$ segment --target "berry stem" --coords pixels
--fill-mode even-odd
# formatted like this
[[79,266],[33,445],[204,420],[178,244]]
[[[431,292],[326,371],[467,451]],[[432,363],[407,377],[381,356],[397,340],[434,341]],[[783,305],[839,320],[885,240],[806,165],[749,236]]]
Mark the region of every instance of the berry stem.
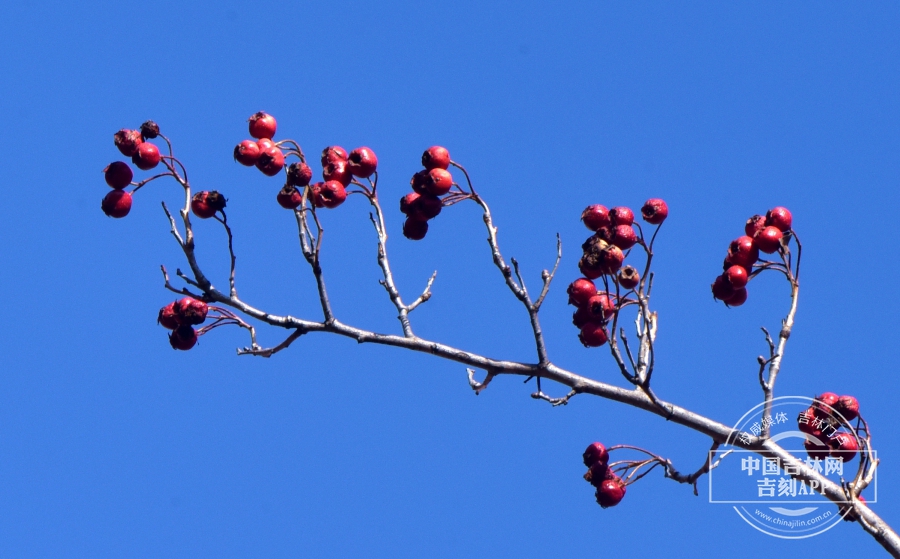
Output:
[[461,165],[451,160],[450,165],[457,168],[463,172],[467,182],[469,189],[470,193],[473,197],[477,197],[477,194],[474,189],[472,182],[468,173],[466,169]]
[[131,183],[134,187],[131,192],[132,195],[140,189],[145,185],[155,180],[166,176],[170,176],[175,177],[174,173],[168,172],[164,172],[145,179],[137,183]]
[[286,139],[274,143],[274,145],[279,147],[286,144],[291,144],[294,148],[288,148],[287,152],[297,155],[302,163],[306,163],[306,159],[301,148],[297,142],[291,139]]

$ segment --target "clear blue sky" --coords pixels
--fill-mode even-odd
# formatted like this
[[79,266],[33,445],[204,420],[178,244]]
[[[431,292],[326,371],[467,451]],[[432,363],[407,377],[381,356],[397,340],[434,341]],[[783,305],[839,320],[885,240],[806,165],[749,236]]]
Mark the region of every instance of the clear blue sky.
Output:
[[[900,432],[897,428],[897,210],[900,205],[900,8],[894,3],[691,3],[567,3],[551,9],[538,2],[379,3],[163,2],[141,5],[118,2],[9,3],[0,8],[0,159],[5,329],[0,386],[0,557],[513,557],[656,556],[685,548],[694,556],[787,556],[840,545],[868,558],[882,551],[857,525],[846,523],[809,542],[787,542],[758,534],[733,513],[656,474],[631,487],[620,507],[601,511],[582,477],[581,452],[590,441],[634,444],[667,455],[685,470],[700,465],[710,442],[695,433],[616,403],[580,396],[564,409],[533,401],[519,378],[500,378],[477,399],[469,389],[462,365],[322,335],[310,336],[271,360],[234,356],[247,339],[238,331],[218,330],[189,353],[171,351],[155,312],[173,297],[163,289],[158,265],[184,266],[158,202],[179,200],[175,183],[157,183],[139,194],[127,220],[109,220],[99,211],[105,165],[118,158],[111,134],[152,117],[174,141],[196,187],[224,191],[237,237],[238,287],[245,300],[274,312],[318,319],[314,286],[299,250],[293,217],[274,203],[279,182],[233,163],[230,149],[246,135],[246,117],[261,108],[277,115],[280,137],[296,138],[310,154],[330,144],[370,146],[378,153],[396,276],[408,299],[436,268],[435,298],[412,315],[419,334],[461,347],[519,361],[535,359],[526,316],[492,267],[477,207],[467,203],[445,210],[422,243],[403,240],[396,206],[425,146],[444,144],[468,168],[495,213],[504,253],[519,258],[531,286],[552,262],[556,232],[563,238],[564,260],[542,315],[552,359],[560,365],[609,382],[622,383],[607,352],[579,346],[563,287],[577,276],[578,247],[587,234],[577,217],[588,203],[638,206],[648,197],[664,197],[672,210],[660,240],[654,303],[661,314],[656,385],[661,397],[730,424],[761,399],[754,358],[766,350],[757,327],[776,329],[787,308],[787,289],[772,276],[753,281],[746,306],[729,311],[708,296],[727,246],[749,216],[780,204],[792,209],[805,249],[798,324],[789,344],[778,392],[810,396],[826,390],[858,396],[883,462],[876,511],[900,529]],[[327,215],[325,268],[336,311],[343,321],[382,331],[400,331],[378,278],[371,227],[360,198]],[[202,222],[198,252],[218,285],[226,284],[224,236],[214,223]],[[262,342],[274,345],[282,333],[263,328]]]

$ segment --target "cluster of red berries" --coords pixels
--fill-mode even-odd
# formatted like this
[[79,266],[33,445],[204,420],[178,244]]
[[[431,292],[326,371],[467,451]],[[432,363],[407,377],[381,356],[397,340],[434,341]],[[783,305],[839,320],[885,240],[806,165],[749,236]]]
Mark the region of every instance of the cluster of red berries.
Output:
[[285,162],[285,156],[280,148],[273,140],[277,127],[277,123],[274,117],[264,112],[257,112],[249,118],[249,131],[251,136],[257,140],[244,140],[234,148],[234,159],[245,166],[255,166],[264,174],[268,176],[275,176],[283,169]]
[[192,327],[201,324],[206,320],[208,309],[207,303],[191,297],[186,297],[169,304],[160,309],[158,317],[158,323],[170,330],[169,339],[172,349],[189,350],[196,344],[198,337],[198,332]]
[[604,445],[597,441],[588,446],[583,455],[584,464],[588,467],[588,471],[583,477],[596,488],[595,496],[598,504],[604,508],[615,506],[624,498],[626,487],[622,479],[609,468],[609,454]]
[[[586,227],[595,233],[582,244],[583,255],[579,262],[579,269],[585,277],[576,280],[568,286],[569,303],[577,307],[573,317],[573,324],[580,330],[579,339],[587,347],[600,347],[608,341],[606,322],[616,311],[616,297],[607,290],[599,292],[593,280],[607,275],[624,290],[631,290],[637,287],[641,277],[635,267],[623,265],[626,256],[625,252],[638,243],[642,243],[634,229],[634,212],[626,207],[616,207],[609,209],[602,205],[596,204],[588,207],[583,211],[581,218]],[[668,206],[662,199],[649,199],[641,209],[642,217],[648,224],[660,225],[668,215]]]
[[573,324],[580,329],[579,336],[580,341],[587,347],[599,347],[606,343],[608,339],[606,324],[609,318],[615,313],[616,305],[614,296],[607,292],[599,292],[592,280],[585,278],[579,278],[570,284],[567,290],[569,297],[569,304],[575,305],[577,309],[573,315]]
[[412,240],[422,240],[428,232],[428,221],[441,213],[443,203],[440,197],[449,193],[454,183],[452,176],[448,169],[451,163],[450,155],[446,148],[438,146],[432,146],[425,151],[422,156],[422,164],[424,169],[414,174],[410,182],[413,191],[400,199],[400,211],[408,217],[403,226],[403,235]]
[[826,392],[815,398],[814,403],[807,409],[801,412],[798,417],[798,429],[812,437],[805,441],[804,445],[809,456],[816,458],[823,458],[829,456],[841,459],[845,462],[853,459],[859,451],[859,445],[856,433],[841,430],[842,427],[851,428],[848,423],[859,416],[859,404],[856,398],[848,395],[840,396],[831,392]]
[[[342,204],[347,198],[346,189],[356,177],[361,178],[368,178],[377,171],[377,157],[372,149],[365,147],[359,147],[348,153],[341,146],[329,146],[324,149],[321,156],[322,172],[324,182],[318,182],[311,185],[309,195],[311,201],[316,208],[335,208]],[[303,182],[309,183],[306,177],[306,170],[301,168],[302,173],[298,181],[293,178],[289,169],[288,182],[280,194],[279,202],[284,208],[293,209],[299,206],[293,206],[297,201],[297,194],[291,194],[293,198],[290,204],[283,203],[285,190],[290,190],[291,186],[304,186]]]
[[[119,151],[127,157],[131,157],[133,164],[141,170],[150,170],[157,166],[161,160],[161,155],[157,146],[147,140],[159,137],[159,127],[152,121],[147,121],[141,125],[139,130],[122,129],[114,134],[114,142]],[[126,162],[120,161],[111,162],[103,171],[106,183],[114,189],[104,197],[101,203],[101,209],[108,217],[121,218],[127,216],[132,206],[132,194],[124,189],[131,184],[134,174],[131,168]]]
[[[321,161],[324,181],[311,184],[313,173],[299,149],[287,148],[287,154],[299,156],[300,160],[287,166],[285,186],[276,195],[277,203],[284,208],[293,210],[299,208],[302,203],[302,193],[299,189],[309,186],[309,200],[317,208],[337,208],[347,199],[347,188],[355,178],[369,178],[377,170],[377,157],[369,147],[359,147],[348,154],[341,146],[329,146],[322,151]],[[295,144],[291,140],[273,141],[277,125],[275,118],[264,112],[258,112],[249,118],[249,133],[255,140],[244,140],[234,148],[234,159],[245,166],[255,166],[267,176],[275,176],[285,168],[285,152],[280,148],[287,144]]]
[[722,301],[728,306],[740,306],[747,301],[747,284],[751,278],[754,264],[760,259],[760,253],[772,254],[781,249],[783,241],[791,234],[792,218],[791,212],[783,207],[777,207],[768,211],[765,216],[755,215],[746,221],[745,228],[745,235],[731,241],[723,266],[724,273],[716,278],[711,287],[714,298]]

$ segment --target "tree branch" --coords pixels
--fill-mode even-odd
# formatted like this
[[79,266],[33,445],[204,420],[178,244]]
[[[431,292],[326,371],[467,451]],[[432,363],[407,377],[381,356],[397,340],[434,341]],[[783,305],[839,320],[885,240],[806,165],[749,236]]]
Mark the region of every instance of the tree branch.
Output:
[[[269,349],[260,348],[255,342],[255,328],[235,317],[237,324],[250,330],[252,345],[237,353],[268,357],[290,346],[293,341],[308,333],[323,332],[351,338],[360,343],[375,343],[429,354],[468,366],[468,382],[477,395],[496,375],[514,375],[551,380],[569,388],[568,394],[561,398],[548,397],[540,388],[531,397],[564,406],[574,394],[584,393],[623,403],[641,409],[710,437],[713,444],[706,463],[693,474],[681,474],[666,460],[654,458],[636,462],[631,477],[640,469],[649,466],[638,478],[644,475],[657,465],[665,466],[667,477],[696,485],[696,479],[718,465],[723,457],[712,461],[719,445],[728,444],[752,451],[764,457],[777,458],[789,467],[795,479],[817,483],[824,497],[843,507],[849,497],[854,513],[862,526],[889,552],[900,558],[900,537],[877,515],[857,499],[859,492],[872,478],[878,463],[871,454],[870,437],[867,425],[861,468],[853,482],[845,486],[829,481],[766,436],[751,438],[733,428],[656,397],[648,385],[653,367],[653,346],[657,325],[656,314],[649,309],[648,299],[653,277],[649,271],[653,240],[645,248],[648,254],[647,265],[637,293],[638,314],[637,327],[640,346],[635,364],[623,336],[634,370],[635,389],[626,389],[591,379],[559,367],[549,361],[537,313],[561,258],[561,243],[557,241],[557,260],[552,273],[542,273],[544,284],[537,303],[532,303],[515,261],[517,282],[499,249],[495,227],[487,204],[477,195],[469,182],[470,194],[461,194],[475,200],[482,208],[493,260],[513,294],[525,305],[530,317],[537,348],[538,363],[527,363],[493,358],[414,336],[405,317],[411,309],[429,298],[433,275],[424,292],[411,306],[404,306],[394,285],[386,253],[383,215],[372,190],[369,197],[377,216],[373,221],[379,241],[379,261],[385,276],[384,284],[401,314],[403,336],[378,333],[344,324],[334,317],[326,291],[319,259],[323,230],[314,208],[306,210],[309,188],[303,191],[303,209],[295,211],[302,250],[315,276],[324,319],[319,322],[272,314],[250,306],[238,297],[233,283],[234,257],[232,251],[232,280],[228,295],[215,288],[203,274],[195,258],[193,235],[189,218],[190,187],[174,166],[181,163],[170,156],[162,160],[185,191],[185,207],[180,210],[185,235],[180,234],[173,216],[163,204],[173,234],[189,263],[193,279],[178,271],[178,276],[202,291],[203,300],[224,305],[259,321],[292,331],[281,344]],[[766,413],[770,413],[772,393],[786,342],[790,335],[797,307],[798,279],[791,271],[788,256],[783,252],[784,272],[792,282],[791,309],[783,322],[778,342],[768,363]],[[627,370],[612,337],[611,346],[620,368],[628,379]],[[213,328],[231,321],[230,312],[223,309],[221,317],[207,328]],[[474,368],[485,370],[487,374],[483,383],[474,379]],[[178,291],[171,284],[163,267],[166,288],[176,292],[189,293],[187,289]],[[308,220],[311,213],[317,234],[312,233]],[[625,305],[617,298],[616,315]]]

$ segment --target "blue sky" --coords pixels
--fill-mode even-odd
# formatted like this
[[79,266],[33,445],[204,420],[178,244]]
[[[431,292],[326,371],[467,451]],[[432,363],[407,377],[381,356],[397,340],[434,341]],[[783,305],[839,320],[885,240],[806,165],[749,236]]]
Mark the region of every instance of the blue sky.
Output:
[[[107,189],[100,170],[118,157],[111,134],[152,117],[173,141],[195,187],[225,192],[238,255],[238,288],[245,299],[272,312],[319,319],[313,281],[299,251],[293,217],[274,203],[279,183],[231,161],[231,149],[247,135],[245,119],[259,109],[277,116],[280,136],[295,138],[311,154],[330,144],[372,147],[377,154],[396,278],[408,300],[437,268],[433,299],[412,314],[419,335],[515,361],[535,359],[526,315],[492,266],[478,209],[466,203],[445,210],[421,243],[403,240],[397,205],[425,147],[441,143],[467,168],[495,214],[504,254],[518,258],[532,287],[554,258],[556,232],[562,236],[564,259],[542,315],[552,360],[590,377],[622,384],[607,351],[581,348],[566,305],[565,285],[577,277],[578,248],[587,232],[577,218],[587,204],[638,206],[649,197],[665,197],[672,211],[658,242],[654,303],[661,316],[655,384],[661,397],[730,424],[759,402],[755,357],[766,350],[758,326],[776,329],[788,306],[787,288],[773,276],[753,280],[747,305],[730,311],[710,300],[709,288],[727,248],[748,217],[778,204],[789,207],[806,249],[797,326],[788,346],[778,393],[810,396],[827,390],[858,396],[882,461],[877,513],[900,527],[896,409],[897,220],[900,134],[900,9],[894,3],[690,3],[572,3],[552,8],[536,2],[454,3],[156,3],[151,6],[95,2],[1,7],[0,170],[6,193],[2,213],[6,337],[0,386],[0,557],[549,557],[612,553],[646,558],[676,549],[738,557],[799,554],[815,546],[848,546],[867,557],[881,550],[857,525],[846,523],[808,542],[781,541],[755,532],[734,514],[655,474],[630,487],[621,506],[601,511],[582,478],[581,451],[593,440],[652,448],[686,470],[700,464],[710,443],[704,437],[620,404],[579,396],[563,409],[533,401],[519,378],[499,378],[477,399],[467,385],[464,366],[322,335],[308,337],[271,360],[234,356],[247,339],[239,331],[217,330],[190,352],[172,352],[155,313],[173,297],[163,289],[158,265],[185,266],[158,203],[179,201],[177,184],[158,182],[140,192],[127,219],[108,220],[97,207]],[[361,200],[352,200],[326,217],[325,273],[339,319],[375,330],[399,332],[394,310],[379,284],[371,226]],[[219,286],[227,281],[225,238],[215,223],[198,223],[198,254]],[[262,343],[278,343],[280,332],[262,328]]]

